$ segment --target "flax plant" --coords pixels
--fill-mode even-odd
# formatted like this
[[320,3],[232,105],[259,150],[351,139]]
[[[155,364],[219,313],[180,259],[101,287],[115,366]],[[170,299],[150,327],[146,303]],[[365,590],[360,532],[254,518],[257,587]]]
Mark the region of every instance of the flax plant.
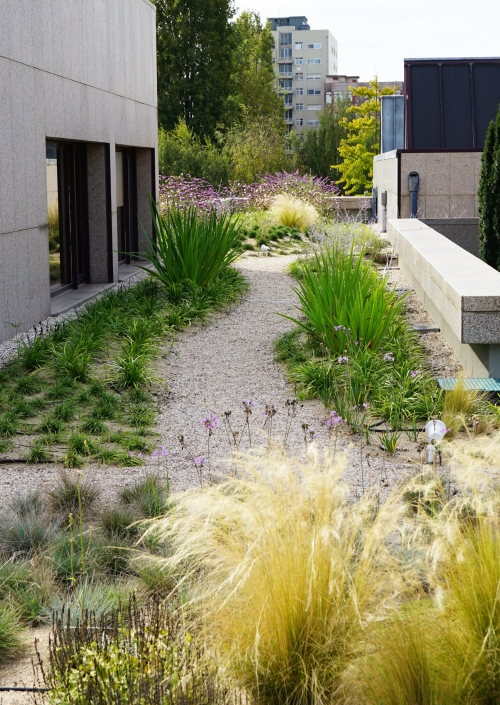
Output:
[[355,345],[359,350],[367,347],[372,350],[377,350],[385,339],[392,325],[404,311],[404,297],[399,297],[387,290],[384,283],[363,259],[362,253],[356,256],[353,247],[348,254],[336,247],[329,249],[323,249],[316,253],[311,263],[303,268],[302,276],[295,291],[299,299],[301,313],[306,317],[305,321],[286,316],[319,342],[333,355],[343,355],[347,348]]
[[177,495],[167,516],[151,525],[146,532],[170,545],[171,555],[165,562],[165,568],[191,587],[191,598],[186,607],[202,629],[211,648],[215,649],[244,687],[257,693],[258,702],[296,705],[340,702],[343,671],[354,656],[359,642],[371,621],[380,616],[402,595],[415,589],[413,569],[406,570],[391,549],[391,538],[395,540],[404,508],[394,495],[381,506],[368,496],[352,504],[348,486],[339,480],[345,463],[339,456],[320,458],[312,443],[305,464],[294,463],[275,450],[236,456],[237,476]]
[[162,216],[155,202],[150,197],[150,205],[155,233],[154,240],[146,235],[148,246],[142,254],[153,266],[153,270],[147,270],[151,275],[169,287],[183,283],[190,282],[203,289],[214,282],[239,256],[239,221],[225,212],[218,213],[214,210],[207,214],[201,214],[193,207],[185,210],[169,209],[166,215]]

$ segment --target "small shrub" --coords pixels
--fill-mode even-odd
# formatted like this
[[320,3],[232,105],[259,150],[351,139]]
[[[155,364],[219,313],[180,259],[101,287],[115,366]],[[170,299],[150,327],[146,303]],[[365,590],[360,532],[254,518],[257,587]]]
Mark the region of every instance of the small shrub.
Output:
[[138,480],[130,487],[126,487],[121,490],[120,495],[121,502],[127,506],[133,507],[140,517],[148,518],[157,517],[165,513],[168,507],[169,490],[168,483],[165,479],[156,474],[149,474]]
[[19,430],[19,422],[18,418],[16,414],[12,412],[5,412],[0,419],[0,437],[5,439],[10,438],[17,434]]
[[19,381],[16,387],[17,391],[22,394],[30,395],[38,393],[42,390],[42,386],[41,381],[31,375],[24,375]]
[[47,445],[44,439],[35,439],[31,445],[28,451],[26,458],[28,463],[32,463],[34,464],[47,462],[51,460],[51,454],[47,448]]
[[24,648],[22,636],[23,634],[20,622],[19,610],[15,606],[11,605],[6,602],[0,602],[0,663],[3,663],[20,655]]
[[0,525],[0,551],[6,555],[11,556],[21,555],[32,556],[44,550],[49,544],[57,533],[58,525],[52,521],[45,515],[34,512],[19,516],[3,516]]
[[61,472],[55,486],[50,489],[48,493],[48,499],[51,510],[56,514],[66,518],[71,514],[76,517],[89,515],[93,510],[98,497],[98,491],[94,484],[88,479],[84,477],[73,476],[66,472]]
[[[64,612],[57,617],[51,649],[51,669],[46,674],[46,685],[50,689],[52,702],[60,704],[70,702],[74,705],[106,705],[111,702],[136,704],[143,703],[161,703],[165,705],[223,705],[230,702],[237,702],[246,705],[246,699],[226,682],[219,683],[217,664],[206,655],[203,649],[197,647],[181,620],[172,616],[167,605],[155,599],[140,607],[134,598],[125,607],[96,616],[90,609],[82,615],[80,630],[71,629]],[[106,639],[96,639],[95,634],[106,634]]]
[[106,427],[103,421],[99,418],[94,418],[93,416],[89,416],[84,422],[81,427],[81,430],[85,433],[89,433],[95,435],[100,435],[106,432]]
[[136,517],[130,507],[118,507],[102,512],[99,518],[99,523],[106,536],[110,538],[116,538],[127,539],[138,534],[138,527],[136,523]]
[[64,422],[68,422],[74,419],[76,411],[76,406],[74,402],[69,400],[68,400],[56,405],[53,410],[53,417],[57,420]]
[[76,453],[86,456],[93,454],[96,450],[95,445],[91,439],[81,434],[75,433],[69,438],[68,445],[69,448]]
[[271,216],[281,225],[292,228],[295,228],[302,232],[316,223],[318,219],[318,213],[312,205],[287,194],[280,194],[274,198],[269,209]]

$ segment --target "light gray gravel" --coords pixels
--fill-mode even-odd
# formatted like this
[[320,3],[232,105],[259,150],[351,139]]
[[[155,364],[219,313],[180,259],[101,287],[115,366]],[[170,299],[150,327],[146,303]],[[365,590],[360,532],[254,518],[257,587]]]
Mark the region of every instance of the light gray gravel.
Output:
[[[277,411],[273,421],[273,441],[283,441],[287,424],[286,400],[294,398],[294,389],[287,381],[283,367],[274,361],[273,341],[282,333],[293,328],[293,323],[276,314],[297,315],[296,298],[291,288],[293,281],[285,272],[294,255],[274,257],[246,256],[237,265],[251,285],[242,302],[213,317],[205,323],[179,333],[171,350],[165,346],[165,359],[160,361],[159,374],[163,381],[158,396],[160,412],[157,422],[158,442],[169,450],[168,471],[173,491],[198,485],[199,477],[192,458],[208,456],[208,435],[201,420],[212,412],[219,416],[219,424],[210,439],[210,464],[213,475],[228,471],[231,452],[222,421],[225,411],[230,411],[233,430],[241,431],[244,421],[242,401],[251,399],[255,404],[251,419],[252,442],[255,446],[268,443],[262,415],[266,405],[274,405]],[[337,449],[350,448],[350,460],[346,475],[355,492],[369,486],[385,488],[414,470],[419,458],[415,444],[403,439],[400,450],[392,457],[373,444],[363,450],[363,478],[360,460],[360,439],[344,429],[339,433]],[[14,496],[38,485],[53,484],[61,468],[57,465],[19,466],[2,466],[0,473],[0,509],[5,508]],[[287,442],[287,451],[292,457],[301,458],[305,453],[303,424],[317,432],[316,441],[320,449],[328,444],[328,433],[325,423],[328,413],[318,400],[302,402],[292,423]],[[96,480],[102,488],[102,500],[105,504],[114,498],[118,489],[159,464],[149,461],[145,467],[123,468],[90,465],[81,471]],[[248,438],[244,434],[241,446],[242,451],[249,447]],[[187,450],[182,450],[178,435],[184,435]],[[204,475],[209,475],[205,464]]]

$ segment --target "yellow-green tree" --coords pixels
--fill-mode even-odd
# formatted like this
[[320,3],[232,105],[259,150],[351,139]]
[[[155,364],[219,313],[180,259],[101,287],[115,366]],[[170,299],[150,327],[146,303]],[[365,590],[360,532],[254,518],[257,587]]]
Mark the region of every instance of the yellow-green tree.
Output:
[[342,161],[336,167],[340,173],[339,184],[343,185],[345,193],[352,195],[367,193],[371,189],[373,173],[373,157],[380,152],[380,97],[384,95],[392,95],[398,90],[397,86],[381,88],[376,76],[368,86],[348,87],[354,97],[360,97],[366,99],[358,105],[353,105],[346,110],[348,114],[341,122],[347,130],[347,136],[341,140],[338,151]]

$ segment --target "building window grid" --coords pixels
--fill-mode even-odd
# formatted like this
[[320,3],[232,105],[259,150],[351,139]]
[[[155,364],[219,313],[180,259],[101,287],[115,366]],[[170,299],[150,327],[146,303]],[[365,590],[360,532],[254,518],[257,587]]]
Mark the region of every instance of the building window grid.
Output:
[[298,111],[303,111],[304,109],[304,104],[302,103],[296,103],[295,106],[295,110]]
[[321,49],[322,47],[321,43],[308,43],[307,45],[307,49]]
[[304,90],[303,88],[296,88],[295,90],[295,94],[302,97]]
[[322,93],[321,89],[307,89],[307,95],[321,95]]
[[302,57],[299,57],[295,58],[295,64],[298,65],[302,65],[303,63],[303,59]]
[[292,51],[291,47],[285,47],[280,49],[280,58],[292,58]]
[[312,65],[321,64],[321,58],[311,58],[307,59],[307,65]]

